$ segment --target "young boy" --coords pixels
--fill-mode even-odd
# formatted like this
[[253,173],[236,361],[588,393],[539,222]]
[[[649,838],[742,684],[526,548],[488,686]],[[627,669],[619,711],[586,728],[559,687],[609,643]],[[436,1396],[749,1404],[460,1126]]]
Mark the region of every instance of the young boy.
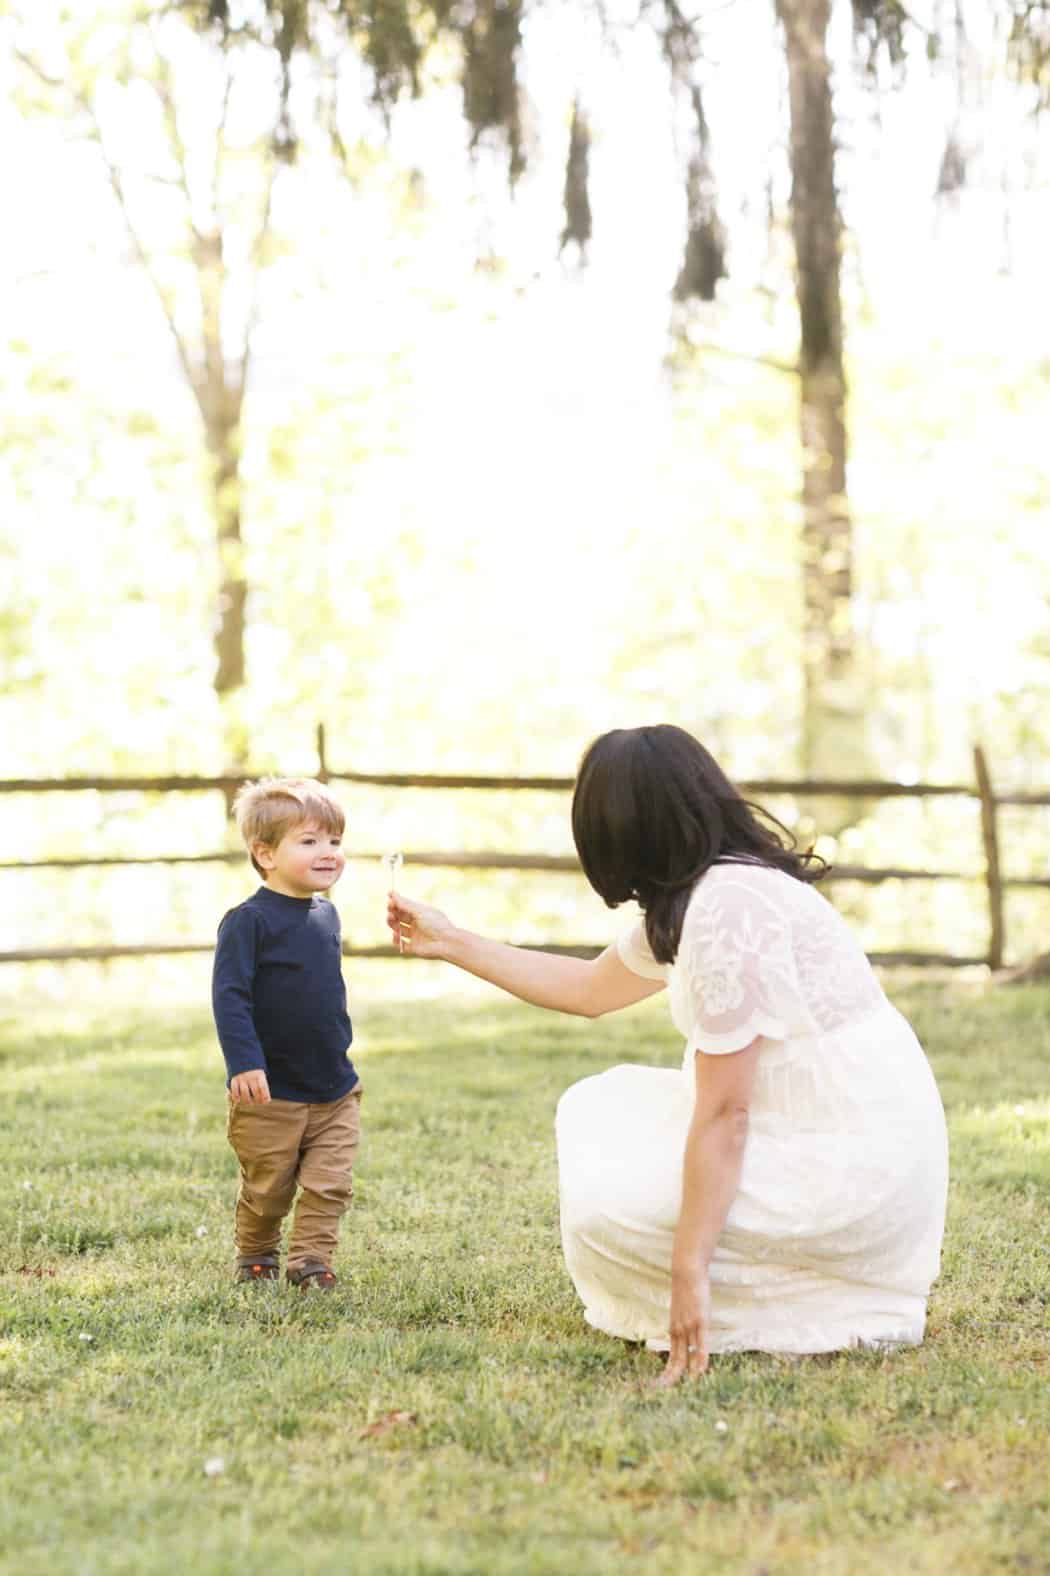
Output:
[[229,1078],[228,1138],[241,1166],[235,1221],[238,1281],[278,1280],[281,1225],[299,1188],[287,1259],[287,1280],[302,1289],[331,1290],[337,1282],[331,1268],[340,1219],[352,1198],[352,1168],[359,1141],[361,1085],[346,1051],[353,1038],[341,968],[341,934],[338,913],[324,895],[342,875],[344,813],[326,787],[309,779],[270,779],[242,788],[233,809],[253,865],[264,881],[257,893],[226,913],[219,927],[213,974],[213,1010]]

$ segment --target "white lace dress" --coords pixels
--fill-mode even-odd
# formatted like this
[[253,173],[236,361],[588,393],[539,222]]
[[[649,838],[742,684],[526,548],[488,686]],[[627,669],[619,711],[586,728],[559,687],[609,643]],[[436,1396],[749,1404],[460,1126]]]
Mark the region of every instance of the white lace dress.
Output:
[[710,1351],[822,1352],[862,1344],[916,1344],[923,1336],[927,1294],[938,1271],[947,1190],[947,1139],[942,1105],[925,1055],[908,1023],[889,1002],[843,919],[813,887],[759,864],[712,866],[693,891],[674,965],[655,962],[640,923],[617,943],[624,964],[642,977],[667,980],[673,1021],[686,1040],[682,1072],[625,1064],[570,1086],[558,1104],[557,1127],[563,1241],[566,1261],[590,1323],[606,1333],[668,1349],[672,1238],[680,1211],[683,1149],[692,1112],[695,1052],[729,1054],[762,1037],[741,1179],[711,1264]]

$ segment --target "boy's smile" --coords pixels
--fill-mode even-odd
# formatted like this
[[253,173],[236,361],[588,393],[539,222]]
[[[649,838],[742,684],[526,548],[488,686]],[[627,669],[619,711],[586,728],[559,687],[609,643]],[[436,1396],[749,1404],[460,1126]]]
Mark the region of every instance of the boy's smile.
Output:
[[339,879],[345,866],[345,855],[340,834],[324,830],[315,824],[307,822],[290,830],[275,847],[259,843],[251,850],[265,873],[266,884],[269,889],[294,898],[308,898],[317,893],[329,890]]

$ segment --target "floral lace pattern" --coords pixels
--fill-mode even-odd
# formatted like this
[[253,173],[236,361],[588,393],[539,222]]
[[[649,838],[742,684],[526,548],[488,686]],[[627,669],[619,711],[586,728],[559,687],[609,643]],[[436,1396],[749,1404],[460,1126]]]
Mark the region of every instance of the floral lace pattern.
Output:
[[786,1015],[797,994],[790,932],[779,909],[747,886],[726,883],[719,874],[714,883],[701,882],[687,911],[675,967],[682,983],[675,991],[676,1020],[695,1050],[730,1051],[739,1049],[760,1034],[781,1040],[786,1036],[790,1019]]
[[801,914],[795,937],[795,950],[800,991],[819,1029],[829,1032],[869,1014],[882,1004],[884,995],[867,959],[841,916],[813,888],[803,888],[804,892],[815,901],[805,903],[806,915]]
[[725,865],[713,866],[697,885],[687,911],[676,961],[670,969],[661,969],[649,950],[641,924],[620,941],[620,954],[627,966],[649,977],[669,977],[673,1020],[695,1049],[717,1053],[738,1050],[760,1035],[774,1041],[838,1029],[875,1011],[884,1001],[884,994],[852,932],[831,905],[811,886],[762,865]]

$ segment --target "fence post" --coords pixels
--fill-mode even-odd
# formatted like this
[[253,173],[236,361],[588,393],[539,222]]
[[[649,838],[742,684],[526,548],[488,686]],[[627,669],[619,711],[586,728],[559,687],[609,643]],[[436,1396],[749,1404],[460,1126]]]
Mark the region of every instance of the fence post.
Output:
[[996,799],[983,748],[979,744],[974,746],[974,762],[978,793],[980,798],[982,839],[984,848],[990,922],[988,956],[988,966],[994,970],[1002,968],[1005,938],[1003,890],[1000,863]]
[[329,779],[326,757],[326,732],[324,723],[320,722],[317,726],[316,733],[316,746],[318,761],[317,780],[322,783],[327,783]]

